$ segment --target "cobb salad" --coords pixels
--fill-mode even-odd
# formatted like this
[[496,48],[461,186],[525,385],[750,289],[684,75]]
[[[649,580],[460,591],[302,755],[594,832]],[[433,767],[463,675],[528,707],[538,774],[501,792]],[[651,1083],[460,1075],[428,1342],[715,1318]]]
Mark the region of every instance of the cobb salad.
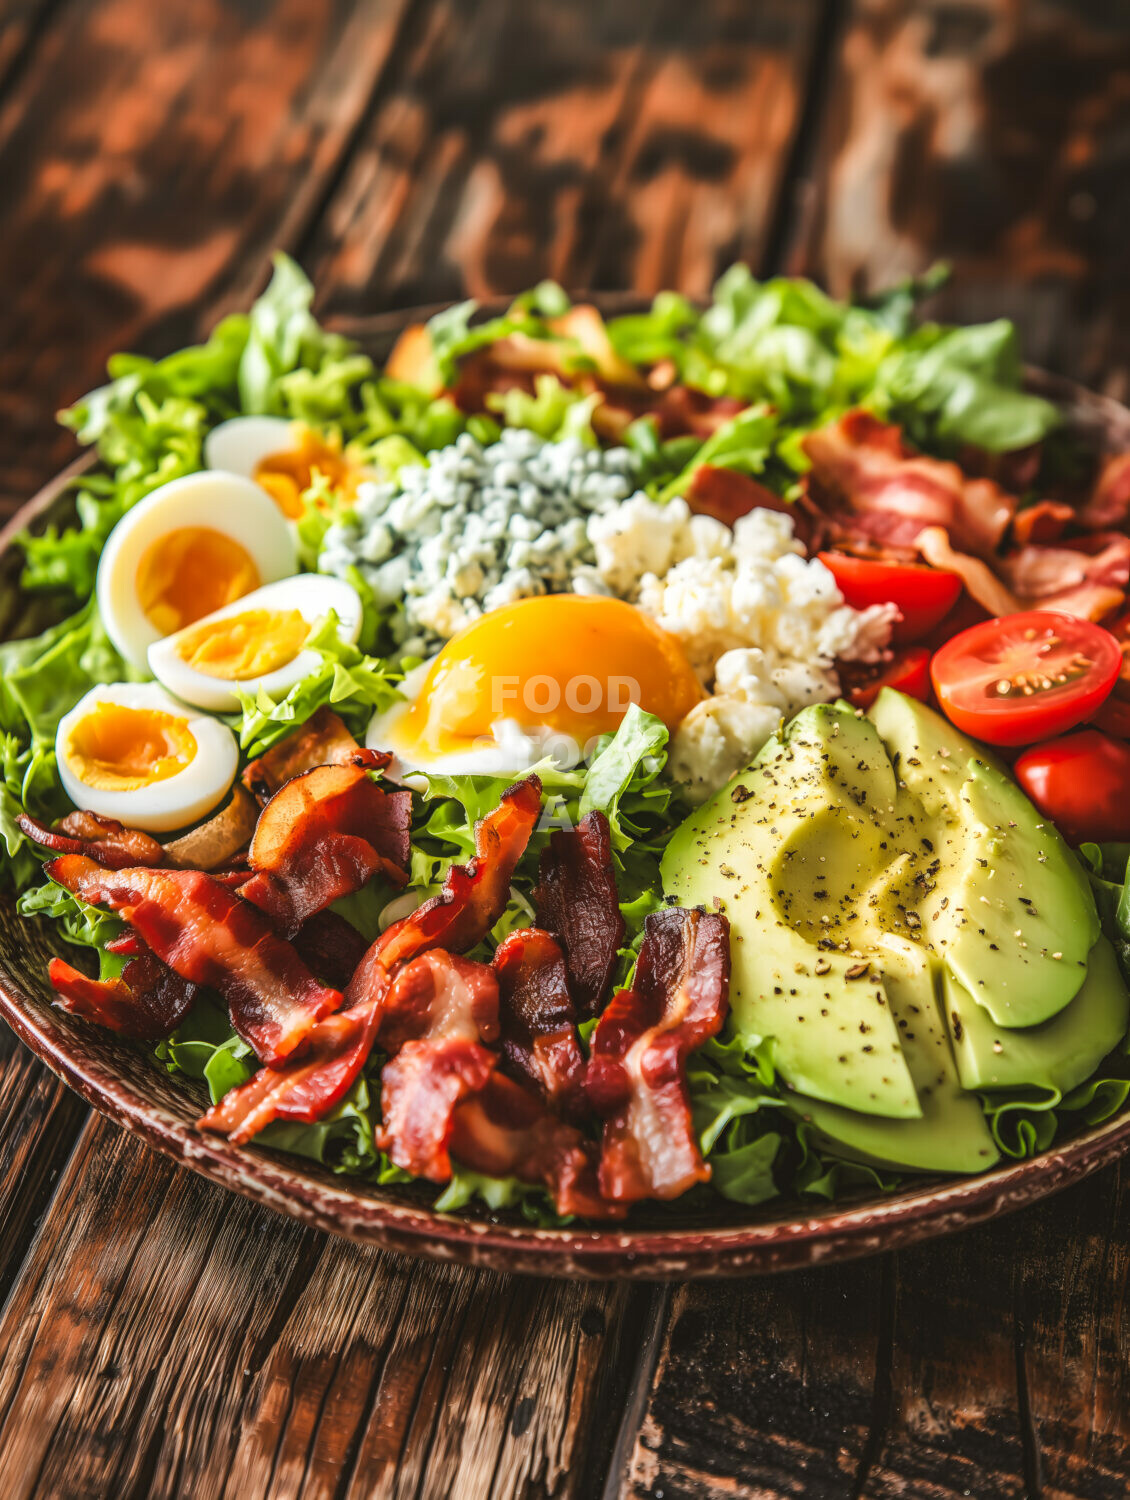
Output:
[[311,284],[281,256],[251,313],[224,319],[206,342],[157,361],[116,355],[108,383],[61,416],[99,459],[76,483],[72,517],[22,535],[22,595],[56,623],[0,645],[3,873],[24,918],[51,922],[61,945],[48,976],[60,1006],[136,1042],[209,1091],[199,1129],[305,1156],[378,1183],[420,1181],[442,1209],[515,1207],[538,1221],[618,1219],[646,1200],[690,1208],[890,1190],[916,1174],[977,1172],[1119,1110],[1130,1093],[1129,670],[1130,454],[1088,452],[1049,402],[1025,390],[1012,325],[947,328],[915,314],[934,277],[855,305],[833,301],[808,282],[728,271],[704,309],[666,292],[645,312],[609,319],[546,282],[490,320],[466,302],[402,333],[383,368],[313,318]]

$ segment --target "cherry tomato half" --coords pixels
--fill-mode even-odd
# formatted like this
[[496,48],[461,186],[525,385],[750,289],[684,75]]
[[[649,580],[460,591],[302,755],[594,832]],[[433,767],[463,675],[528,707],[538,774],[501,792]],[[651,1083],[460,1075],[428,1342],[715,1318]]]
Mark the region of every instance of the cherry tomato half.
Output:
[[1110,693],[1121,666],[1121,652],[1113,636],[1099,625],[1057,612],[1029,611],[986,621],[960,633],[941,647],[932,658],[931,672],[935,693],[944,712],[956,726],[972,736],[996,745],[1027,745],[1061,733],[1092,716]]
[[1025,792],[1070,843],[1130,840],[1130,748],[1094,729],[1087,729],[1028,748],[1015,762],[1014,773]]
[[895,655],[889,663],[881,663],[874,666],[840,663],[838,668],[843,690],[853,705],[862,708],[869,707],[883,687],[890,687],[924,701],[928,698],[930,686],[929,669],[931,653],[923,648],[912,647]]
[[840,553],[820,552],[818,557],[832,573],[847,604],[856,609],[863,609],[874,604],[895,603],[903,618],[893,627],[892,640],[899,644],[917,640],[939,623],[954,605],[962,589],[961,579],[956,574],[917,564],[901,564],[863,559]]

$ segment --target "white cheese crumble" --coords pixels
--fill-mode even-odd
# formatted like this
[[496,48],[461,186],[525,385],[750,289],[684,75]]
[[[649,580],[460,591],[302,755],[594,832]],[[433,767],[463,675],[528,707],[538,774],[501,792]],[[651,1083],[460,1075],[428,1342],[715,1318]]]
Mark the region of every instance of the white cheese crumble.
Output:
[[318,570],[346,578],[354,566],[373,590],[378,607],[391,611],[390,624],[396,643],[406,652],[427,656],[485,612],[519,599],[549,592],[610,593],[594,566],[595,554],[585,526],[591,517],[613,510],[635,489],[635,463],[628,449],[589,449],[573,438],[550,443],[523,429],[506,428],[497,442],[484,448],[469,433],[429,455],[429,464],[402,469],[397,483],[361,484],[354,511],[327,531],[318,561]]
[[733,530],[710,517],[693,515],[681,498],[661,506],[638,493],[611,513],[593,518],[588,526],[600,577],[613,591],[631,600],[680,641],[710,696],[692,710],[673,736],[668,767],[694,801],[702,801],[748,763],[785,717],[810,704],[834,699],[839,691],[834,659],[875,661],[888,639],[896,611],[886,604],[858,611],[846,606],[831,573],[818,559],[806,560],[788,515],[759,509],[738,520]]

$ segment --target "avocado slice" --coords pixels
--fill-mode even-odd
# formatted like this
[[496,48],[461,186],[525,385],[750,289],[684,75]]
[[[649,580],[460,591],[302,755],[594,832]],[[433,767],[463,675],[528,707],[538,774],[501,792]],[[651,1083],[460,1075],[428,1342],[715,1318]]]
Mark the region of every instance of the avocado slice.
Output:
[[1030,1086],[1045,1087],[1066,1093],[1089,1077],[1101,1061],[1122,1039],[1130,1022],[1130,994],[1122,978],[1112,946],[1101,936],[1090,953],[1085,981],[1070,1003],[1044,1024],[1023,1029],[998,1027],[965,987],[947,971],[943,980],[943,1004],[961,1082],[965,1088],[986,1090]]
[[732,971],[730,992],[733,1027],[752,1046],[773,1037],[775,1066],[786,1083],[812,1097],[891,1118],[916,1118],[922,1113],[882,976],[867,963],[872,948],[855,947],[853,917],[873,872],[884,861],[883,828],[872,807],[893,804],[897,793],[893,768],[873,725],[844,706],[823,705],[804,710],[765,746],[748,771],[690,816],[672,836],[661,863],[665,890],[685,905],[721,903],[731,922]]
[[893,1120],[815,1101],[797,1099],[792,1102],[796,1112],[814,1126],[822,1143],[837,1153],[878,1165],[918,1171],[975,1172],[990,1166],[1000,1156],[977,1098],[963,1090],[937,996],[937,964],[920,945],[888,934],[879,939],[885,985],[922,1110],[920,1119]]
[[[947,970],[982,1004],[999,1027],[1027,1027],[1047,1021],[1070,1003],[1086,977],[1088,955],[1101,931],[1093,895],[1082,869],[1060,835],[997,765],[983,758],[978,747],[925,705],[886,689],[877,700],[871,715],[902,781],[935,827],[930,839],[942,866],[953,873],[936,899],[922,902],[916,907],[928,945],[944,957]],[[921,859],[915,877],[922,883]]]

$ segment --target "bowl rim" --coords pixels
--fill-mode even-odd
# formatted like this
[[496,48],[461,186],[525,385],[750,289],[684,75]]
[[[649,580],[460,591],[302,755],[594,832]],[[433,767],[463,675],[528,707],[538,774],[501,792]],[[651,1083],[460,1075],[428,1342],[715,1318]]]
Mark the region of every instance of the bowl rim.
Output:
[[[130,1045],[111,1038],[109,1046],[86,1052],[60,1020],[60,1012],[29,994],[12,968],[0,961],[0,1013],[28,1048],[91,1106],[164,1154],[226,1188],[321,1230],[396,1251],[502,1271],[554,1277],[680,1279],[783,1271],[902,1247],[1019,1209],[1081,1180],[1121,1156],[1130,1144],[1130,1108],[1030,1159],[1007,1162],[975,1177],[945,1178],[890,1195],[770,1220],[656,1227],[540,1228],[514,1220],[438,1212],[429,1206],[353,1189],[348,1176],[336,1176],[310,1162],[252,1146],[240,1147],[195,1129],[138,1087],[140,1057]],[[1030,368],[1026,374],[1030,386],[1130,442],[1130,408],[1062,377]],[[87,451],[49,482],[0,529],[0,554],[96,460]],[[388,344],[400,330],[437,310],[428,306],[333,323],[371,349]],[[604,312],[632,311],[648,303],[635,293],[587,294]],[[495,298],[482,303],[487,314],[505,308],[509,299]],[[109,1049],[113,1065],[100,1055]]]

